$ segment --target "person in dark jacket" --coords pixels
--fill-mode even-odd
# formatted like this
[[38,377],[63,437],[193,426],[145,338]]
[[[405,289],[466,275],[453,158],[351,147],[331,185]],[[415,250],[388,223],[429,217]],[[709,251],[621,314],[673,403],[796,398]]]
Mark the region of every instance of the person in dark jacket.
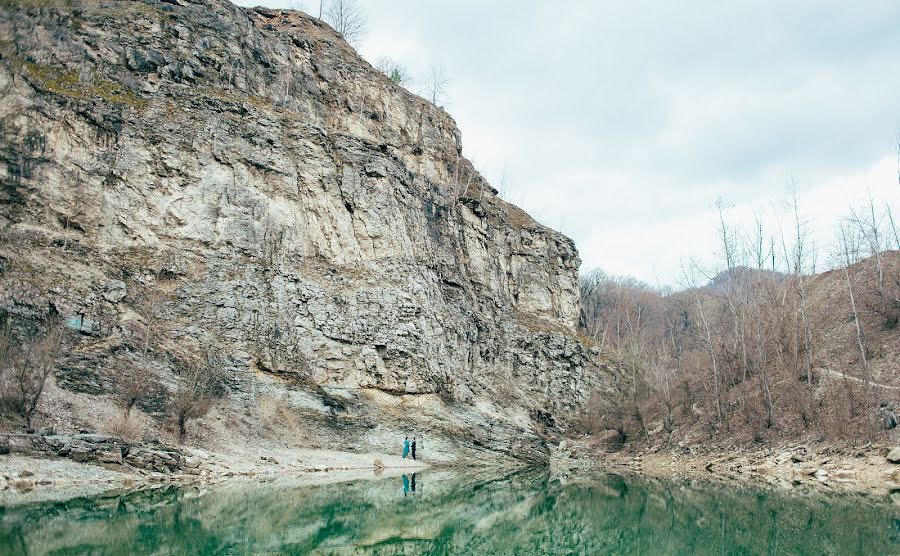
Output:
[[417,444],[416,439],[417,438],[413,437],[411,445],[411,455],[413,460],[416,460],[416,454]]

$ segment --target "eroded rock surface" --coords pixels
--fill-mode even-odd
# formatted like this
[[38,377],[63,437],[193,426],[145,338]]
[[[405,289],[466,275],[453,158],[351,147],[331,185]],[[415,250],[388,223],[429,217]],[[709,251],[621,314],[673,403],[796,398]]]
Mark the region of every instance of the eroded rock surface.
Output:
[[[365,448],[395,443],[406,433],[421,435],[423,455],[446,461],[504,453],[527,459],[547,458],[547,439],[566,431],[605,372],[576,336],[578,255],[571,240],[534,222],[521,210],[503,201],[462,155],[461,136],[449,114],[396,85],[368,65],[329,26],[298,12],[240,8],[223,1],[65,1],[4,3],[0,15],[0,124],[0,217],[5,243],[0,247],[3,308],[24,318],[59,311],[80,334],[79,343],[57,374],[57,382],[75,395],[103,397],[115,392],[114,362],[140,353],[141,333],[152,318],[164,332],[151,351],[163,393],[172,389],[180,363],[207,348],[217,353],[229,379],[221,408],[254,417],[260,398],[275,400],[305,431],[310,444]],[[162,309],[156,318],[146,305],[153,292],[163,292]],[[163,416],[165,395],[144,411]]]

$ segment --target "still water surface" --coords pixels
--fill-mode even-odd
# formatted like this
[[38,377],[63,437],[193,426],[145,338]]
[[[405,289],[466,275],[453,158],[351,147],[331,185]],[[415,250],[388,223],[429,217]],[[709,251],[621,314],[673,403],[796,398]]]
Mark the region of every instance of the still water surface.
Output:
[[321,486],[301,486],[289,481],[233,483],[209,487],[168,487],[101,497],[0,508],[0,554],[412,554],[712,554],[745,555],[850,554],[900,555],[900,507],[888,498],[778,492],[701,483],[671,482],[607,475],[563,483],[538,470],[491,478],[430,471],[418,474]]

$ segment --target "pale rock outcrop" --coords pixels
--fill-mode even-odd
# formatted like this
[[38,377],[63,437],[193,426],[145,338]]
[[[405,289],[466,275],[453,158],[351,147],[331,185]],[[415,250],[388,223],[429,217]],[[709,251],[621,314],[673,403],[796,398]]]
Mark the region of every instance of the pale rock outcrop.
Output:
[[[1,248],[3,308],[19,316],[36,316],[53,309],[84,324],[78,350],[57,373],[57,381],[73,391],[100,395],[114,391],[112,361],[137,351],[151,293],[164,292],[164,337],[152,351],[164,390],[171,390],[181,361],[205,350],[214,351],[227,376],[223,403],[243,412],[263,396],[281,400],[320,444],[363,447],[395,443],[407,432],[424,436],[422,454],[445,461],[500,452],[528,459],[547,458],[546,440],[568,429],[606,370],[576,336],[578,256],[573,242],[502,200],[462,155],[461,136],[449,114],[396,85],[368,65],[329,26],[298,12],[240,8],[222,0],[6,3],[0,17],[0,91],[0,221],[6,241]],[[162,413],[165,402],[144,409]]]

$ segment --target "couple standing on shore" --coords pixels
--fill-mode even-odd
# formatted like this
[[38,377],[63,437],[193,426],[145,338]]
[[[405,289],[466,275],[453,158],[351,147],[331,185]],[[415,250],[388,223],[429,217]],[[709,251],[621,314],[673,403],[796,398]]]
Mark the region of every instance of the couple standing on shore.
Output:
[[415,437],[413,437],[411,444],[408,436],[405,437],[402,457],[405,459],[411,454],[412,459],[416,461],[416,451],[417,445]]

